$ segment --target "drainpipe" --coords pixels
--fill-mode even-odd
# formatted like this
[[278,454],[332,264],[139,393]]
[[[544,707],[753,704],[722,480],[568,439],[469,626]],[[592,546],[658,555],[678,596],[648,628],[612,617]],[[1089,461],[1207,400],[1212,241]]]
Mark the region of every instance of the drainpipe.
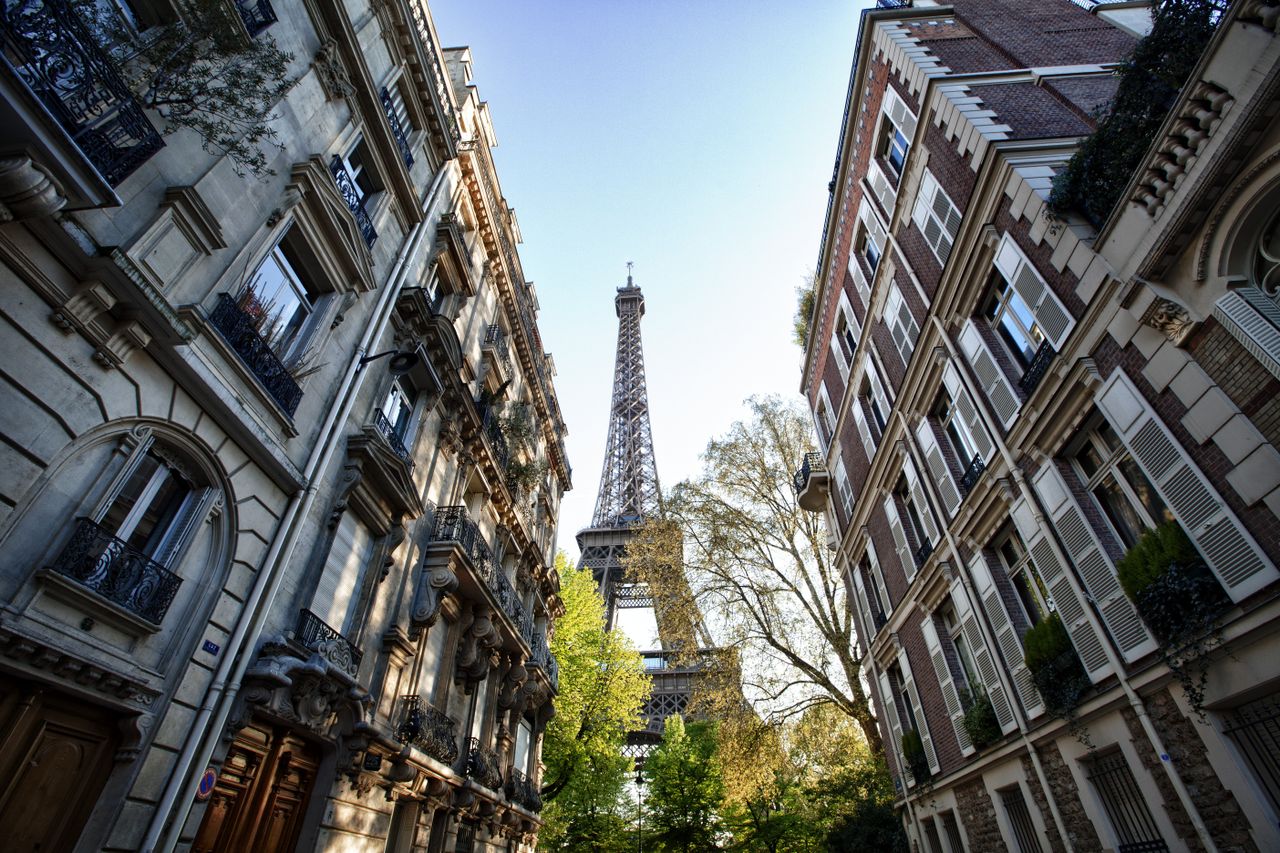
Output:
[[[359,361],[384,331],[409,260],[414,257],[426,233],[425,220],[416,224],[393,266],[358,347],[352,357],[334,401],[326,415],[318,443],[313,449],[303,470],[305,487],[291,497],[271,545],[227,645],[228,652],[223,658],[190,729],[191,733],[165,787],[165,793],[153,814],[140,848],[145,853],[174,849],[185,823],[200,780],[195,770],[209,763],[246,671],[254,657],[247,646],[256,643],[271,609],[297,541],[301,523],[317,496],[319,475],[325,470],[341,437],[341,428],[353,406],[360,380]],[[444,183],[445,167],[438,171],[423,209],[430,212]]]

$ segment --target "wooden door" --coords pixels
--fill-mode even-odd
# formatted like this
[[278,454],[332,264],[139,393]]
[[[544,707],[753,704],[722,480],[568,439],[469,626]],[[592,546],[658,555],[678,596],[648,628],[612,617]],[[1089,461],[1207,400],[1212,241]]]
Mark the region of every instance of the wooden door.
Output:
[[320,759],[319,749],[285,729],[251,723],[240,731],[228,752],[193,846],[193,853],[216,853],[251,850],[261,853],[283,853],[294,850]]
[[19,853],[69,850],[76,842],[109,776],[118,740],[117,717],[105,710],[67,697],[39,684],[0,677],[0,832],[4,850]]

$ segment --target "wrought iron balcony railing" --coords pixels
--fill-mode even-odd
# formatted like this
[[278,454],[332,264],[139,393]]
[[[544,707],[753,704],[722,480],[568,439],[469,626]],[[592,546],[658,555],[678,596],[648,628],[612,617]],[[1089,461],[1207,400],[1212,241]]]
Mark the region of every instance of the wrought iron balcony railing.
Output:
[[0,36],[2,60],[43,104],[106,181],[116,187],[165,144],[120,74],[116,63],[104,49],[70,0],[5,0],[0,5]]
[[559,670],[558,661],[554,654],[549,653],[546,664],[546,669],[549,681],[553,689],[558,692],[559,688]]
[[974,454],[972,459],[961,476],[959,483],[961,488],[965,494],[969,493],[985,470],[986,464],[980,454]]
[[499,423],[499,419],[492,406],[481,400],[475,400],[474,404],[482,419],[482,431],[489,444],[493,454],[495,463],[499,470],[505,472],[510,460],[510,450],[506,437],[503,433]]
[[887,617],[881,612],[873,612],[872,615],[874,626],[874,628],[877,633],[887,625]]
[[395,454],[410,465],[414,464],[409,451],[404,444],[403,437],[393,424],[392,424],[381,409],[375,411],[373,418],[373,425]]
[[488,326],[483,344],[484,347],[492,349],[499,360],[506,366],[510,366],[510,357],[509,338],[500,326],[496,324]]
[[416,695],[401,696],[404,710],[397,732],[400,742],[413,745],[432,757],[450,766],[458,759],[458,747],[455,721]]
[[303,609],[300,613],[295,635],[296,641],[305,648],[316,652],[327,661],[353,678],[356,676],[363,653],[356,645],[309,610]]
[[250,316],[242,310],[236,299],[228,294],[219,294],[217,303],[210,315],[209,320],[279,406],[291,417],[295,413],[303,392],[290,372],[259,332]]
[[277,16],[269,0],[235,0],[240,16],[251,38],[254,38],[278,20]]
[[915,557],[918,566],[923,566],[932,554],[934,550],[933,544],[925,540],[920,546],[915,553]]
[[481,745],[478,738],[470,738],[466,765],[465,769],[466,775],[485,787],[495,791],[501,790],[502,778],[499,761],[495,752]]
[[1048,341],[1046,340],[1041,343],[1026,370],[1018,383],[1023,393],[1029,396],[1035,391],[1045,374],[1056,352]]
[[389,125],[407,169],[412,168],[414,161],[407,133],[401,121],[388,88],[384,86],[381,90],[380,96]]
[[511,768],[506,786],[506,791],[509,801],[514,802],[536,813],[541,811],[543,805],[539,789],[527,775],[517,769]]
[[478,527],[468,516],[466,507],[461,505],[438,507],[435,512],[434,527],[432,537],[433,541],[448,541],[457,543],[463,552],[471,556],[480,537]]
[[155,625],[161,623],[182,581],[179,576],[109,533],[87,517],[76,519],[76,529],[50,569]]
[[365,206],[363,195],[340,157],[335,154],[330,162],[330,169],[338,189],[354,217],[360,232],[367,246],[372,248],[378,236]]
[[816,452],[810,452],[805,454],[800,470],[793,475],[793,482],[796,493],[803,491],[807,485],[810,477],[815,471],[825,471],[825,462],[821,454]]

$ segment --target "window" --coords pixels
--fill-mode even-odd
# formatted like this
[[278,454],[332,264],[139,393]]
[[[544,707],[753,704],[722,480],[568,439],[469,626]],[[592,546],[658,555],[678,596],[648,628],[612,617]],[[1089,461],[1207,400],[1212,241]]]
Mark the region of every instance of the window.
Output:
[[894,344],[902,359],[904,366],[909,364],[914,347],[919,335],[919,327],[896,283],[892,283],[888,292],[883,313],[883,318],[890,331]]
[[913,709],[912,699],[908,689],[907,681],[904,677],[902,669],[896,664],[890,667],[888,674],[893,688],[893,694],[892,698],[897,708],[901,721],[903,732],[912,731],[919,732],[919,727]]
[[1119,850],[1150,851],[1157,853],[1168,849],[1159,832],[1147,806],[1145,797],[1139,788],[1122,752],[1117,749],[1086,762],[1087,775],[1102,803],[1119,842]]
[[240,309],[250,320],[274,354],[284,363],[295,361],[305,347],[308,323],[321,296],[306,280],[302,272],[306,267],[290,231],[268,254],[243,287],[237,300]]
[[407,378],[402,376],[395,379],[381,407],[382,413],[391,426],[395,435],[401,438],[405,437],[409,430],[417,396],[417,393]]
[[1016,784],[997,791],[1014,839],[1017,853],[1044,853],[1039,841],[1039,833],[1035,826],[1029,813],[1021,787]]
[[851,517],[854,495],[842,458],[837,458],[834,472],[839,494],[846,518]]
[[873,567],[869,556],[864,556],[860,564],[860,570],[865,580],[865,586],[872,612],[873,619],[877,630],[885,623],[889,609],[887,600],[884,596],[883,583],[880,579],[878,573]]
[[1085,430],[1084,438],[1072,458],[1089,492],[1103,512],[1116,536],[1126,550],[1133,547],[1144,531],[1172,520],[1173,516],[1146,476],[1130,456],[1109,424],[1097,418],[1093,426]]
[[955,811],[949,810],[939,814],[946,834],[948,844],[950,849],[950,853],[964,853],[965,849]]
[[895,177],[900,179],[904,167],[910,144],[910,140],[893,120],[890,114],[885,114],[882,120],[877,155],[885,161]]
[[937,612],[937,617],[943,629],[942,637],[949,640],[961,672],[952,674],[959,677],[955,679],[960,691],[962,700],[967,707],[970,703],[976,686],[981,684],[978,672],[969,643],[963,632],[961,621],[952,602],[947,600]]
[[869,368],[867,381],[862,396],[863,401],[870,415],[870,421],[875,427],[875,437],[877,441],[883,436],[887,423],[888,408],[878,387],[878,381],[873,374],[873,370]]
[[940,263],[945,266],[962,221],[961,214],[930,172],[925,170],[912,214],[912,219]]
[[1033,560],[1016,531],[1011,530],[995,540],[995,553],[1015,589],[1027,625],[1035,625],[1048,616],[1054,609],[1051,596],[1035,565]]
[[914,475],[909,476],[905,474],[899,479],[895,494],[904,511],[904,522],[907,534],[913,538],[917,548],[916,557],[917,563],[923,563],[933,550],[933,529],[931,517],[927,516],[929,509],[923,502],[923,493]]
[[194,488],[188,477],[173,464],[160,456],[154,448],[145,452],[101,516],[99,526],[106,533],[125,543],[128,547],[163,564],[173,555],[172,537],[178,532],[174,523],[193,496]]
[[947,389],[943,387],[933,409],[933,416],[946,434],[962,469],[967,469],[977,456],[976,444],[953,399]]
[[367,205],[369,198],[382,190],[383,186],[377,175],[374,159],[366,142],[361,138],[347,153],[343,158],[343,163],[356,188],[357,196],[356,201]]
[[851,323],[846,303],[842,300],[836,326],[836,335],[841,353],[844,358],[846,365],[852,365],[857,345],[857,335],[854,329],[856,320]]
[[1006,280],[997,274],[992,277],[992,292],[985,306],[984,315],[1016,361],[1020,364],[1024,371],[1030,367],[1040,346],[1045,340],[1045,336],[1038,326],[1030,308]]
[[1280,694],[1273,693],[1229,710],[1223,714],[1223,731],[1237,747],[1240,755],[1265,793],[1272,809],[1280,815]]
[[855,250],[865,261],[870,270],[874,275],[883,251],[865,226],[859,230],[855,243]]
[[925,836],[927,840],[927,846],[930,853],[945,853],[934,818],[927,816],[922,821]]

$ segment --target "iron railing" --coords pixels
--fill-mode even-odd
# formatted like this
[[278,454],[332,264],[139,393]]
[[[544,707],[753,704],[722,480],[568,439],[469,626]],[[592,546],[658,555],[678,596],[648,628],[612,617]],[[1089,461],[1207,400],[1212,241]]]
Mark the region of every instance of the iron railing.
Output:
[[236,5],[243,23],[252,39],[279,20],[269,0],[235,0]]
[[314,651],[327,661],[351,677],[356,676],[363,653],[360,648],[309,610],[303,608],[300,612],[295,634],[296,641],[305,648]]
[[1097,791],[1119,840],[1118,853],[1167,853],[1168,847],[1162,838],[1122,752],[1116,751],[1094,759],[1087,764],[1087,775]]
[[401,696],[404,710],[397,733],[401,743],[411,744],[432,757],[451,766],[458,758],[458,747],[455,721],[416,695]]
[[531,646],[533,639],[533,618],[500,566],[495,560],[492,551],[483,539],[478,527],[468,516],[466,506],[447,506],[436,509],[433,541],[455,541],[468,557],[475,573],[493,593],[501,609],[509,618],[526,644]]
[[413,461],[400,433],[390,421],[382,410],[378,409],[374,411],[373,425],[392,450],[398,457],[413,466]]
[[367,246],[371,249],[378,236],[365,206],[363,194],[357,186],[341,157],[335,154],[330,162],[330,170],[339,191],[356,221],[359,230]]
[[432,537],[433,541],[449,541],[457,543],[462,550],[470,556],[474,550],[475,544],[480,538],[478,527],[468,516],[466,507],[461,505],[438,507],[435,512],[434,527]]
[[911,0],[877,0],[876,5],[877,8],[888,9],[907,8],[911,6]]
[[1025,372],[1018,382],[1020,388],[1028,397],[1032,394],[1042,380],[1056,352],[1046,339],[1042,341]]
[[925,540],[919,547],[914,555],[918,566],[923,566],[932,554],[934,550],[933,544]]
[[1224,732],[1235,744],[1261,786],[1267,794],[1274,809],[1280,810],[1280,695],[1273,694],[1226,711],[1224,715]]
[[161,623],[182,581],[180,577],[120,539],[115,537],[86,516],[76,519],[76,526],[69,541],[52,566],[52,570],[153,624]]
[[793,484],[796,492],[800,493],[806,488],[810,477],[814,472],[825,472],[825,462],[821,454],[816,452],[809,452],[804,455],[801,467],[793,476]]
[[986,464],[980,454],[975,454],[960,478],[959,485],[965,494],[969,493],[985,470]]
[[506,793],[509,801],[516,803],[535,813],[540,812],[543,805],[538,788],[528,776],[519,770],[511,768],[506,786]]
[[558,661],[554,654],[549,654],[546,663],[546,669],[549,681],[553,690],[558,692],[559,688],[559,670]]
[[491,405],[482,399],[478,399],[473,401],[482,422],[482,431],[489,444],[497,468],[501,471],[506,471],[510,458],[510,449],[506,438],[501,429],[498,416]]
[[389,125],[405,164],[406,168],[412,168],[414,161],[407,133],[395,108],[394,102],[388,88],[384,86],[381,90],[380,96]]
[[450,78],[445,69],[437,52],[429,17],[426,0],[411,0],[410,7],[418,33],[430,68],[435,98],[437,105],[443,114],[450,139],[456,144],[461,138],[460,127],[452,100],[449,93],[451,85]]
[[483,747],[478,739],[473,737],[469,741],[469,745],[465,770],[466,775],[490,790],[497,791],[502,788],[502,778],[498,756],[493,750]]
[[527,645],[531,645],[533,637],[532,617],[521,601],[518,594],[500,565],[493,563],[487,580],[502,610],[514,623],[520,636]]
[[483,344],[484,347],[492,349],[497,357],[504,365],[509,367],[511,362],[510,353],[509,338],[502,328],[495,323],[488,326]]
[[218,296],[218,300],[209,318],[211,325],[218,331],[284,412],[292,418],[302,397],[302,391],[294,377],[260,333],[249,315],[244,312],[235,298],[224,292]]
[[69,0],[4,0],[0,5],[0,58],[17,77],[21,78],[107,182],[116,187],[165,144],[120,74],[117,66]]
[[1041,853],[1043,848],[1039,840],[1040,836],[1033,823],[1020,786],[1015,784],[998,792],[1019,849],[1023,853]]

